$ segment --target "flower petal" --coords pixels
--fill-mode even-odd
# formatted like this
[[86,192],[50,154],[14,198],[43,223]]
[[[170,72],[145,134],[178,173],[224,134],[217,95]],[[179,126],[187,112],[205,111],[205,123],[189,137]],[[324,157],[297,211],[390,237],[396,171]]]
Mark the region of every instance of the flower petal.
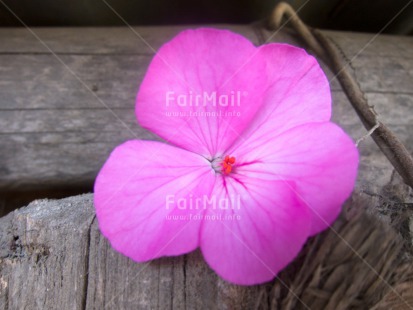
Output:
[[237,159],[239,165],[235,168],[237,174],[269,180],[282,180],[295,183],[297,194],[309,208],[312,213],[312,220],[311,235],[315,234],[327,228],[336,218],[341,210],[341,206],[353,190],[357,174],[358,160],[358,151],[353,141],[336,124],[329,123],[315,123],[299,126],[283,133],[271,141],[267,141],[264,137],[260,140],[246,140],[241,147],[232,153]]
[[293,190],[294,184],[277,181],[270,181],[238,176],[237,178],[227,177],[218,177],[211,196],[211,200],[215,199],[215,204],[211,204],[205,216],[201,231],[200,247],[207,263],[223,278],[236,284],[247,285],[262,283],[273,279],[281,269],[294,259],[307,239],[310,226],[310,218],[307,208],[297,199]]
[[209,195],[215,180],[215,173],[206,159],[196,154],[158,142],[133,140],[126,142],[115,149],[101,170],[95,182],[94,195],[94,201],[100,228],[116,250],[137,261],[144,261],[162,256],[179,255],[193,250],[198,247],[198,240],[200,221],[193,221],[190,217],[204,210],[193,210],[183,207],[182,202],[191,201],[192,197],[201,197],[205,195]]
[[331,114],[331,97],[329,83],[324,73],[320,67],[316,59],[312,56],[307,54],[305,50],[285,44],[270,44],[259,47],[259,58],[265,59],[266,63],[266,71],[265,73],[268,77],[268,86],[259,111],[255,116],[250,125],[240,138],[230,149],[235,149],[241,145],[248,139],[249,143],[253,140],[261,140],[265,139],[269,141],[279,134],[291,128],[310,122],[325,122],[330,120]]
[[[198,29],[183,31],[158,51],[151,63],[138,93],[136,104],[136,113],[140,124],[175,145],[211,158],[220,154],[234,142],[249,123],[259,108],[267,86],[267,76],[263,74],[266,65],[251,42],[239,35],[229,31],[213,29]],[[215,105],[212,98],[215,94]]]

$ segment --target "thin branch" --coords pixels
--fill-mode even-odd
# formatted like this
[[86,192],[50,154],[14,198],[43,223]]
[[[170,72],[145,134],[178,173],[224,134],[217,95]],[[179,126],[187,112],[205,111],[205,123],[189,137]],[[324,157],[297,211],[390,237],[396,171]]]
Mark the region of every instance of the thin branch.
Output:
[[295,31],[299,34],[302,39],[315,54],[327,63],[332,71],[336,76],[348,98],[363,124],[381,150],[391,163],[395,169],[401,176],[406,184],[413,188],[413,160],[407,149],[390,129],[380,121],[377,120],[377,116],[374,110],[369,105],[359,85],[350,73],[340,54],[337,49],[326,36],[316,29],[311,29],[304,24],[291,6],[285,3],[279,3],[272,13],[270,26],[278,29],[281,25],[283,17],[287,17]]

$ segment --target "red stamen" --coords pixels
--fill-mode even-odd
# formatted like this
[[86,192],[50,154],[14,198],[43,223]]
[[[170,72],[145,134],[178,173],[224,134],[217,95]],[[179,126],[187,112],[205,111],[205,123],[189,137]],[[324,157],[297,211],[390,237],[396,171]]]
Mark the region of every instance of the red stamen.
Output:
[[231,173],[232,169],[232,166],[235,162],[235,157],[231,157],[227,155],[226,157],[225,155],[224,161],[222,163],[224,173],[227,174]]

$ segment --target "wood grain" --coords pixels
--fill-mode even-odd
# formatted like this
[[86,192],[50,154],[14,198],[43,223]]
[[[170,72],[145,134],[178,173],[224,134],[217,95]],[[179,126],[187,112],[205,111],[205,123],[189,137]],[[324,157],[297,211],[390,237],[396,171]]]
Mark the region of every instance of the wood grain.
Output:
[[[206,264],[199,250],[183,256],[162,258],[145,263],[136,263],[114,250],[100,232],[94,211],[92,194],[71,197],[60,200],[38,200],[0,219],[0,309],[208,309],[309,309],[367,309],[371,306],[391,303],[406,307],[404,300],[397,295],[400,289],[408,302],[413,301],[411,293],[413,269],[406,259],[401,238],[388,224],[364,213],[363,208],[373,207],[377,203],[387,211],[389,201],[395,201],[412,192],[399,182],[388,184],[390,200],[379,203],[379,197],[356,191],[345,208],[349,213],[362,210],[361,217],[344,216],[320,236],[309,241],[298,258],[272,282],[249,287],[233,285],[219,278]],[[391,290],[389,284],[397,289]]]
[[[127,139],[158,139],[153,134],[141,128],[136,122],[134,115],[134,103],[136,92],[154,52],[148,44],[155,50],[185,27],[136,27],[134,32],[127,28],[34,28],[35,33],[68,67],[63,66],[56,57],[25,29],[19,28],[0,29],[0,207],[0,215],[15,206],[16,197],[32,199],[61,191],[61,195],[68,194],[64,190],[81,191],[91,188],[97,172],[113,148]],[[99,232],[92,205],[92,195],[82,195],[58,201],[37,201],[0,219],[0,308],[11,309],[141,309],[190,308],[249,309],[264,305],[264,310],[274,303],[269,292],[275,288],[266,285],[247,288],[231,285],[218,278],[204,262],[198,251],[186,256],[156,260],[148,265],[135,263],[115,252]],[[401,139],[409,150],[413,151],[413,93],[412,56],[413,38],[380,36],[370,43],[373,35],[336,32],[326,32],[342,50],[365,94],[382,119]],[[387,187],[393,176],[393,169],[373,142],[369,138],[358,146],[361,152],[359,175],[353,201],[365,196],[369,205],[380,204],[377,197],[386,191],[391,203],[405,201],[409,195],[397,198],[393,187]],[[332,74],[321,64],[331,82],[333,102],[333,121],[341,125],[355,140],[366,133]],[[287,42],[300,45],[287,30],[275,34],[249,26],[219,25],[247,36],[256,44],[267,42]],[[322,301],[313,298],[320,292],[312,291],[308,298],[317,305]]]
[[[45,42],[72,71],[68,70],[26,30],[20,28],[0,29],[0,40],[5,43],[0,46],[0,143],[2,149],[0,156],[0,192],[4,195],[13,192],[63,188],[67,185],[81,185],[86,191],[91,188],[97,172],[112,149],[117,145],[129,139],[156,139],[155,135],[139,127],[133,114],[135,95],[154,52],[147,45],[156,49],[168,39],[185,27],[171,27],[133,28],[147,43],[128,28],[82,28],[34,29],[39,38]],[[391,36],[381,36],[363,50],[352,62],[359,82],[381,117],[401,138],[412,150],[410,112],[413,106],[412,75],[413,66],[406,52],[413,44],[411,38],[395,38]],[[364,133],[340,88],[330,72],[324,69],[332,82],[334,103],[333,120],[345,128],[354,139],[361,137]],[[371,35],[363,34],[353,35],[336,32],[328,32],[350,59],[370,41]],[[381,169],[382,175],[378,187],[390,178],[391,167],[384,163],[382,156],[371,142],[364,142],[359,149],[368,157],[367,169]],[[256,44],[264,42],[251,26],[220,25],[221,28],[229,28],[246,36]],[[279,32],[275,36],[262,30],[260,35],[269,41],[280,41],[298,44],[288,32]],[[361,169],[363,183],[377,184],[377,180]]]
[[144,264],[138,264],[114,251],[106,240],[100,233],[93,209],[93,196],[89,194],[55,201],[39,200],[0,219],[0,309],[56,309],[58,304],[64,309],[165,309],[169,308],[184,309],[187,304],[190,308],[199,309],[220,305],[221,309],[239,307],[246,309],[253,307],[259,293],[258,287],[254,288],[240,287],[226,283],[210,270],[203,260],[202,255],[197,251],[189,255],[175,258],[165,258]]

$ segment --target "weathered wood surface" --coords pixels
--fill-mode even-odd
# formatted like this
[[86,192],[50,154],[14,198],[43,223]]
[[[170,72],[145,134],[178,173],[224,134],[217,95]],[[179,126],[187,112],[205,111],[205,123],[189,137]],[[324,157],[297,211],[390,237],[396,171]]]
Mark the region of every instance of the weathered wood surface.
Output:
[[[36,33],[85,84],[83,84],[25,29],[0,29],[0,199],[12,193],[53,190],[65,188],[91,188],[95,175],[113,147],[126,140],[134,138],[151,139],[155,137],[137,125],[133,114],[135,93],[153,54],[153,50],[128,28],[62,28],[58,29],[33,29]],[[260,286],[249,288],[232,286],[219,279],[204,263],[198,252],[177,258],[157,260],[149,265],[138,265],[114,252],[100,234],[94,217],[91,194],[59,201],[35,201],[29,206],[0,219],[0,310],[3,304],[8,309],[41,309],[56,308],[77,309],[196,308],[246,309],[271,304],[269,291],[276,287]],[[382,119],[401,138],[409,150],[413,152],[413,65],[412,58],[413,38],[381,36],[366,46],[374,35],[326,32],[349,58],[355,75],[367,97]],[[360,144],[361,162],[355,201],[362,195],[372,207],[412,201],[411,192],[395,196],[395,189],[391,186],[393,169],[371,140],[367,139]],[[330,78],[333,97],[333,117],[355,140],[366,133],[338,84],[326,68]],[[219,26],[231,29],[248,37],[257,45],[267,40],[299,44],[286,31],[274,35],[262,29],[255,29],[250,26]],[[185,27],[133,28],[155,49]],[[381,201],[384,192],[388,200]],[[321,300],[313,301],[317,306]]]
[[[154,135],[140,128],[133,113],[136,92],[155,50],[185,27],[134,27],[135,34],[128,28],[60,28],[56,29],[38,28],[33,29],[39,39],[47,45],[49,50],[27,30],[22,28],[0,29],[0,197],[18,196],[26,192],[38,192],[45,196],[52,191],[77,190],[90,190],[97,172],[110,152],[115,146],[128,139],[156,139]],[[413,112],[412,37],[380,36],[371,42],[373,34],[357,34],[334,32],[326,32],[336,43],[351,62],[355,75],[370,102],[379,114],[381,119],[389,125],[407,146],[409,150],[413,151]],[[362,157],[359,185],[376,192],[389,180],[392,168],[370,139],[360,145]],[[337,82],[326,68],[330,78],[334,103],[333,120],[343,126],[353,138],[357,139],[366,133],[361,125]],[[258,45],[266,41],[279,41],[300,44],[288,32],[282,31],[274,34],[260,28],[248,26],[219,25],[242,34]],[[67,66],[63,66],[50,51],[56,54]]]
[[[253,305],[256,294],[245,293],[258,290],[225,285],[203,262],[198,253],[173,259],[160,259],[150,264],[137,264],[113,251],[106,240],[100,234],[94,214],[91,194],[54,201],[35,201],[29,207],[21,209],[0,219],[0,309],[85,309],[155,309],[184,309],[186,304],[190,308],[202,308],[201,306],[215,305],[217,301],[224,302],[228,305]],[[231,300],[236,297],[242,300]]]
[[[100,234],[94,212],[92,194],[57,200],[39,200],[0,219],[0,309],[284,309],[288,310],[303,309],[366,309],[374,305],[378,309],[387,310],[397,305],[406,310],[406,302],[413,306],[413,268],[404,262],[401,238],[387,224],[366,216],[348,221],[340,220],[334,225],[334,229],[311,241],[302,255],[313,252],[309,256],[299,259],[278,279],[270,283],[249,287],[232,285],[219,278],[205,263],[199,251],[183,256],[172,258],[164,258],[143,264],[138,264],[114,251],[104,237]],[[377,197],[356,192],[348,205],[353,209],[377,203]],[[412,195],[410,190],[398,182],[388,186],[397,186],[398,190],[392,189],[392,199],[402,199],[404,195]]]
[[[171,27],[152,27],[134,28],[142,40],[128,28],[33,28],[39,39],[47,45],[48,49],[25,28],[0,28],[0,216],[17,206],[21,206],[38,197],[62,197],[77,193],[90,191],[97,172],[110,152],[115,146],[128,139],[156,139],[157,137],[139,127],[134,116],[134,103],[136,92],[155,50],[186,27],[175,26]],[[258,44],[253,27],[228,25],[230,29],[241,33]],[[56,54],[67,66],[63,65],[50,51]]]

